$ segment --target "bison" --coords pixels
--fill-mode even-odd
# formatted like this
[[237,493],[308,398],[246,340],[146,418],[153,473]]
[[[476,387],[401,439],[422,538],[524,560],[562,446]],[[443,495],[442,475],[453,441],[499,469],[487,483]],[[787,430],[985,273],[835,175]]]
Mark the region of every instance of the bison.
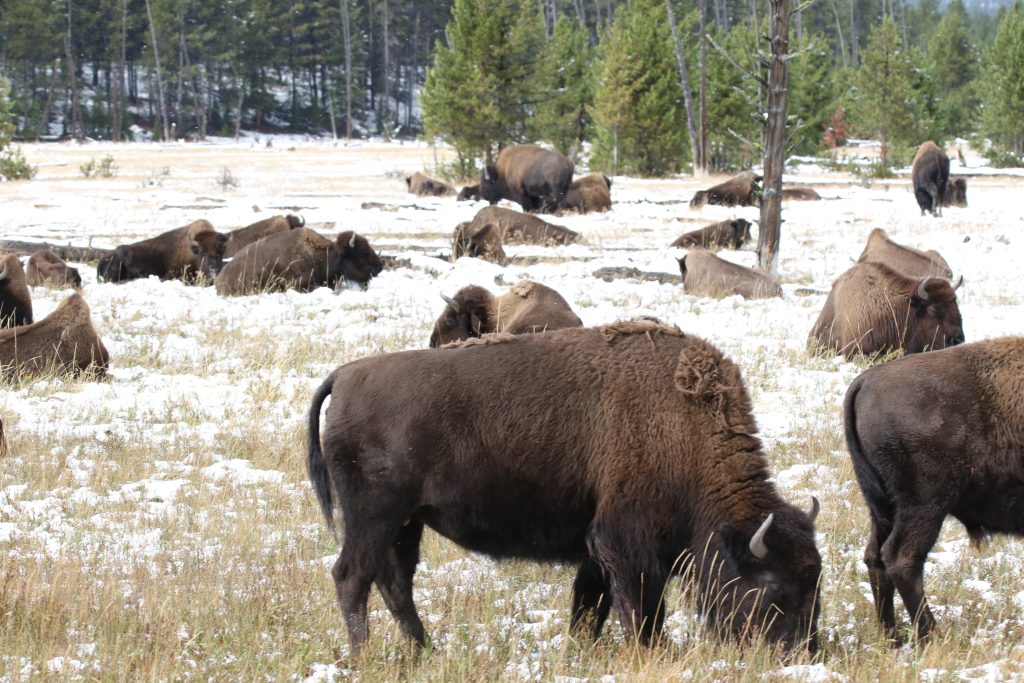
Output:
[[27,285],[25,273],[21,262],[17,255],[10,253],[0,259],[0,320],[0,328],[32,324],[33,319],[31,295]]
[[847,390],[844,405],[845,436],[856,476],[869,510],[871,532],[864,554],[878,617],[888,638],[898,641],[893,592],[898,591],[920,637],[927,636],[936,624],[924,594],[923,575],[925,561],[939,534],[945,518],[951,515],[963,524],[972,542],[978,546],[993,533],[1021,535],[1024,530],[1024,402],[1024,337],[1009,337],[982,341],[897,360],[872,367],[858,376]]
[[100,375],[105,374],[109,361],[109,355],[92,324],[88,305],[80,294],[74,293],[66,299],[49,315],[39,322],[0,331],[0,374],[7,377],[56,373],[77,375],[90,370]]
[[598,173],[591,173],[574,180],[570,185],[560,209],[581,213],[602,212],[610,210],[612,206],[610,192],[612,181],[608,176]]
[[692,295],[713,297],[718,298],[738,294],[745,298],[766,298],[782,296],[782,289],[777,279],[765,271],[746,267],[729,262],[701,248],[694,248],[679,261],[685,292]]
[[311,229],[297,228],[288,232],[278,233],[250,245],[244,249],[224,267],[214,280],[216,291],[222,295],[238,295],[269,291],[283,291],[290,288],[305,293],[321,286],[334,287],[340,279],[350,280],[364,285],[383,269],[380,257],[371,247],[366,238],[351,231],[341,232],[333,242]]
[[676,247],[689,247],[696,246],[705,248],[714,246],[738,249],[752,239],[750,231],[751,223],[743,218],[727,220],[712,224],[700,229],[683,234],[669,246]]
[[[575,563],[570,628],[597,637],[613,606],[624,629],[646,646],[659,635],[665,615],[663,596],[670,575],[693,570],[698,608],[717,632],[742,638],[757,634],[787,650],[816,651],[820,560],[814,537],[815,500],[809,514],[783,500],[773,485],[740,369],[707,341],[647,319],[593,328],[569,328],[541,334],[486,336],[441,349],[399,352],[361,359],[335,369],[315,392],[308,417],[308,474],[327,524],[334,531],[335,506],[341,507],[344,545],[332,571],[353,657],[358,656],[368,637],[367,598],[374,582],[404,633],[423,646],[426,637],[412,597],[422,531],[426,525],[464,548],[496,557]],[[320,411],[327,396],[334,396],[326,411],[321,442]]]
[[228,236],[215,231],[210,221],[198,220],[188,225],[165,232],[155,237],[130,244],[117,246],[111,253],[100,258],[97,269],[98,279],[111,282],[121,282],[154,275],[163,280],[180,279],[191,282],[213,279],[222,266]]
[[962,344],[964,340],[961,315],[957,302],[956,291],[963,279],[955,287],[946,279],[927,276],[922,279],[901,274],[884,264],[869,261],[856,264],[836,279],[808,340],[820,348],[828,349],[848,359],[857,354],[872,355],[898,350],[910,354]]
[[722,183],[705,190],[698,191],[691,200],[689,205],[691,209],[697,209],[705,205],[720,205],[729,207],[742,206],[760,206],[761,189],[760,184],[763,177],[750,171],[745,171]]
[[820,194],[812,188],[802,187],[791,187],[782,189],[782,200],[813,201],[821,200]]
[[224,259],[232,258],[250,244],[274,234],[285,232],[297,228],[304,227],[305,221],[302,217],[290,214],[286,216],[279,215],[264,219],[245,227],[229,232],[224,252]]
[[446,303],[446,308],[436,322],[430,340],[430,347],[435,348],[448,343],[498,332],[515,334],[528,333],[582,326],[582,322],[562,296],[556,291],[542,284],[523,279],[501,297],[495,297],[484,288],[472,285],[460,289],[453,298],[442,296]]
[[71,267],[50,249],[40,249],[30,255],[26,268],[26,282],[32,286],[49,286],[64,287],[68,286],[80,288],[82,284],[80,273],[76,268]]
[[442,181],[432,179],[419,172],[415,172],[412,176],[405,177],[408,191],[418,196],[448,196],[456,194],[455,189],[450,185]]
[[479,183],[475,185],[465,186],[460,190],[457,196],[457,201],[481,200]]
[[914,193],[923,217],[928,210],[935,216],[941,216],[942,199],[945,193],[949,176],[950,162],[944,151],[931,141],[927,141],[921,144],[913,160],[911,172]]
[[967,208],[967,202],[966,196],[967,186],[967,182],[965,178],[959,177],[948,179],[942,198],[941,206],[945,207],[952,206],[960,208]]
[[525,212],[553,212],[563,203],[573,176],[573,163],[559,153],[545,149],[532,143],[505,148],[499,154],[495,164],[487,164],[482,171],[479,187],[480,197],[493,205],[503,198],[518,203]]
[[490,223],[494,225],[503,243],[551,244],[563,245],[575,242],[580,238],[579,233],[559,225],[551,224],[536,216],[518,211],[494,206],[487,206],[478,211],[470,225],[471,231],[478,231]]
[[926,252],[894,242],[882,228],[876,228],[871,231],[866,245],[857,262],[874,262],[881,263],[906,276],[920,278],[930,275],[952,280],[952,271],[948,264],[937,251],[931,250]]
[[464,256],[479,258],[492,261],[501,265],[505,265],[509,262],[504,251],[500,231],[496,224],[491,222],[480,225],[474,224],[476,222],[463,222],[458,225],[453,232],[452,241],[452,261]]

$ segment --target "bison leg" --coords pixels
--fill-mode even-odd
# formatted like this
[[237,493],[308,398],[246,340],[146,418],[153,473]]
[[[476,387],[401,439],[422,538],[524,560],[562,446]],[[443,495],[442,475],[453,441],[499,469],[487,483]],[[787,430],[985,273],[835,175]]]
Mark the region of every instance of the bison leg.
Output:
[[388,551],[386,564],[377,575],[376,584],[388,608],[399,624],[403,632],[421,646],[425,646],[425,638],[423,625],[417,613],[413,598],[413,578],[419,558],[419,547],[423,529],[423,523],[417,520],[413,520],[400,529],[391,547]]
[[916,628],[916,634],[919,639],[925,638],[934,627],[935,621],[927,604],[923,584],[924,564],[928,553],[937,539],[945,516],[945,510],[920,507],[913,510],[902,510],[897,513],[895,523],[892,531],[881,547],[882,558],[888,575],[899,592]]
[[583,633],[588,624],[591,628],[591,638],[597,639],[608,616],[612,605],[611,594],[600,568],[594,561],[588,558],[579,567],[573,586],[572,606],[570,628],[573,633]]
[[332,570],[338,599],[347,627],[352,657],[358,659],[369,634],[367,614],[367,603],[370,589],[374,580],[376,553],[360,544],[355,543],[353,535],[346,534],[346,539],[341,553]]
[[899,642],[896,626],[894,603],[895,586],[886,572],[886,568],[881,558],[881,548],[891,530],[887,528],[883,530],[872,514],[870,536],[864,554],[864,561],[867,567],[876,611],[876,616],[882,625],[886,638]]

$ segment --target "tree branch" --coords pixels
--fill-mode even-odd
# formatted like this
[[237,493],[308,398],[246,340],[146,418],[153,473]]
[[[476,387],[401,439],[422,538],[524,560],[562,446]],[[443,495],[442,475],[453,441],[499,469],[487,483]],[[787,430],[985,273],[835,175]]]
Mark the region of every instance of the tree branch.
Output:
[[736,68],[743,74],[752,79],[765,86],[767,86],[767,81],[760,77],[741,65],[725,50],[714,41],[710,34],[706,34],[705,36],[709,43]]

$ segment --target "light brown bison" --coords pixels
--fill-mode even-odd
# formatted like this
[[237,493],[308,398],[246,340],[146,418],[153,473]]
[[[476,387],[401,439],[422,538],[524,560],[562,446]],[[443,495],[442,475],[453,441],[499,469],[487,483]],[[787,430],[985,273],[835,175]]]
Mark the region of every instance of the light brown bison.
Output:
[[297,228],[287,232],[277,233],[246,247],[222,269],[213,282],[220,295],[239,295],[290,289],[306,292],[322,286],[333,287],[342,279],[354,281],[364,285],[383,270],[381,259],[365,238],[351,231],[341,232],[333,242],[311,229]]
[[463,256],[467,256],[492,261],[501,265],[507,265],[508,259],[503,248],[500,231],[496,224],[492,222],[480,224],[473,222],[463,222],[458,225],[453,232],[452,241],[452,257],[453,261]]
[[243,249],[252,243],[278,233],[285,232],[297,228],[304,227],[305,221],[302,217],[290,214],[286,216],[279,215],[264,219],[250,225],[228,233],[228,239],[224,253],[224,259],[232,258]]
[[691,200],[689,205],[691,209],[696,209],[706,205],[718,205],[730,207],[739,206],[760,206],[761,189],[760,184],[763,177],[750,171],[744,171],[730,179],[706,190],[698,191]]
[[420,172],[416,172],[411,176],[405,178],[407,185],[408,192],[412,193],[418,196],[448,196],[457,194],[455,189],[450,185],[442,181],[432,179]]
[[451,298],[441,295],[446,302],[446,308],[436,322],[430,340],[430,347],[435,348],[445,344],[491,333],[502,332],[514,334],[531,333],[565,328],[582,326],[582,322],[562,296],[556,291],[542,284],[523,279],[501,297],[495,297],[484,288],[473,285],[462,288]]
[[820,194],[812,188],[804,187],[793,187],[785,188],[782,189],[782,200],[811,201],[821,200]]
[[857,262],[874,262],[881,263],[906,276],[920,278],[930,275],[951,280],[953,274],[947,262],[937,251],[931,250],[926,252],[894,242],[882,228],[876,228],[871,231],[866,245]]
[[967,179],[960,177],[951,177],[947,182],[941,205],[944,207],[953,206],[960,208],[965,208],[968,206],[966,197],[967,185]]
[[580,237],[579,233],[564,227],[546,222],[535,215],[495,206],[488,206],[479,210],[471,222],[471,230],[478,231],[491,223],[495,226],[503,244],[522,244],[561,245],[576,242]]
[[475,185],[465,186],[460,190],[457,196],[457,201],[481,200],[479,183]]
[[7,327],[32,324],[33,319],[31,296],[26,280],[24,269],[20,260],[16,254],[10,253],[0,258],[0,329]]
[[857,354],[872,355],[898,350],[909,354],[961,344],[964,340],[961,316],[954,287],[948,280],[929,276],[918,278],[906,276],[881,263],[868,261],[856,264],[837,278],[810,335],[810,342],[848,358]]
[[492,204],[504,199],[519,203],[525,212],[551,212],[556,210],[564,201],[573,176],[573,163],[559,153],[547,150],[533,143],[504,148],[499,154],[495,164],[487,164],[481,172],[479,191],[482,198]]
[[570,185],[560,210],[574,211],[579,213],[602,212],[610,210],[612,206],[610,192],[612,181],[606,175],[599,173],[592,173],[573,180]]
[[739,218],[711,224],[697,230],[686,233],[677,238],[670,246],[675,247],[689,247],[696,246],[705,248],[712,247],[722,247],[738,249],[752,239],[750,231],[751,223],[745,219]]
[[187,225],[135,243],[119,246],[99,260],[97,274],[99,279],[112,282],[120,282],[154,275],[163,280],[180,279],[190,282],[200,282],[213,279],[222,266],[228,236],[215,231],[211,223],[201,219]]
[[76,293],[68,297],[49,315],[41,321],[0,331],[0,374],[9,377],[55,373],[76,375],[89,370],[104,375],[109,363],[109,355],[91,322],[89,307],[80,294]]
[[888,637],[898,641],[894,594],[898,590],[920,638],[928,635],[936,623],[924,595],[924,563],[948,515],[961,521],[973,543],[978,546],[993,533],[1024,535],[1024,377],[1024,337],[1009,337],[978,342],[900,359],[872,367],[857,377],[847,390],[844,407],[845,436],[856,476],[870,512],[871,533],[864,553],[878,617]]
[[[693,568],[697,607],[717,631],[743,639],[754,634],[785,649],[815,652],[821,560],[814,541],[815,500],[810,515],[783,500],[773,485],[740,369],[707,341],[644,319],[596,328],[569,328],[541,334],[491,335],[441,349],[399,352],[364,358],[335,369],[315,393],[309,413],[308,474],[328,526],[334,531],[335,506],[340,506],[344,545],[332,572],[353,655],[357,658],[368,637],[367,598],[375,582],[404,633],[422,645],[426,638],[413,601],[413,582],[424,525],[475,553],[576,564],[570,619],[572,631],[598,636],[612,607],[630,636],[646,646],[659,636],[665,614],[663,593],[670,576]],[[327,395],[334,396],[327,409],[321,442],[320,412]]]
[[942,199],[946,191],[946,187],[949,177],[950,161],[944,151],[931,141],[927,141],[921,144],[913,160],[911,174],[915,197],[920,208],[922,217],[929,210],[934,216],[941,216]]
[[32,286],[81,287],[82,282],[80,274],[76,268],[68,266],[66,262],[50,249],[40,249],[31,254],[28,260],[26,270],[26,282]]
[[782,289],[777,279],[763,270],[749,268],[724,260],[701,248],[693,248],[679,262],[685,293],[693,295],[719,298],[737,294],[745,298],[765,298],[782,296]]

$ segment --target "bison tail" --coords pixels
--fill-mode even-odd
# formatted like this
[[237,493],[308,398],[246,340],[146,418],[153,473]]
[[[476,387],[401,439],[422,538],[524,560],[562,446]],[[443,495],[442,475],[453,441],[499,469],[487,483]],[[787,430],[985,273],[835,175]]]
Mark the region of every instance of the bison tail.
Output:
[[333,517],[333,500],[331,486],[323,455],[320,437],[320,414],[322,406],[327,396],[331,394],[333,383],[333,372],[327,378],[316,391],[313,397],[308,417],[308,444],[307,473],[328,527],[337,541],[337,532]]
[[862,385],[862,375],[855,379],[847,391],[844,402],[844,422],[845,438],[857,480],[872,516],[881,527],[892,527],[894,508],[883,479],[878,471],[864,453],[858,432],[855,406],[857,395]]

